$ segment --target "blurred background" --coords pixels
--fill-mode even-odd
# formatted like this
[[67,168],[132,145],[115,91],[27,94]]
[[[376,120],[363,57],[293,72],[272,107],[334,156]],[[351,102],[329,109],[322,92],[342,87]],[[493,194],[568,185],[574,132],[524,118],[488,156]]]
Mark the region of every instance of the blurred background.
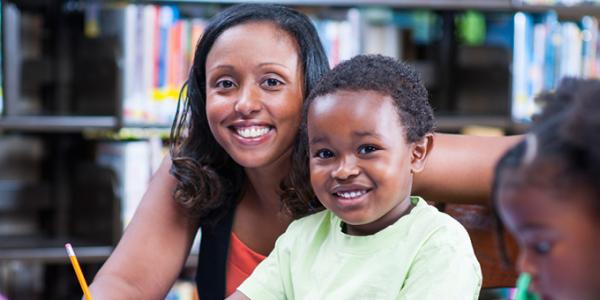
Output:
[[[186,79],[197,42],[211,16],[228,6],[242,1],[185,1],[1,0],[0,5],[0,59],[2,67],[0,76],[0,299],[78,299],[82,294],[62,245],[72,242],[89,282],[111,252],[131,218],[152,174],[167,151],[169,131],[182,85]],[[452,0],[278,0],[279,4],[289,5],[309,15],[317,28],[332,66],[359,53],[380,53],[406,61],[420,71],[430,93],[440,132],[486,135],[518,134],[526,131],[532,115],[541,108],[534,98],[540,91],[553,89],[564,75],[597,79],[600,65],[598,31],[600,1]],[[481,299],[504,299],[508,297],[498,288],[515,286],[515,271],[509,266],[503,266],[498,258],[490,213],[485,206],[465,205],[443,205],[438,207],[461,221],[468,229],[483,268],[485,290]],[[193,277],[198,247],[194,247],[191,256],[167,299],[194,299]]]

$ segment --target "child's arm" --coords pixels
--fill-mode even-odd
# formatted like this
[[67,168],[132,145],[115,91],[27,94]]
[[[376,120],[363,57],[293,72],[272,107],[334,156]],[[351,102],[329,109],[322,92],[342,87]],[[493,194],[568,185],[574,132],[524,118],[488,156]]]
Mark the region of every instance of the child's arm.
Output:
[[455,221],[434,231],[420,249],[410,268],[398,299],[414,299],[427,300],[448,299],[473,300],[478,299],[482,281],[481,269],[473,251],[467,231],[457,222]]
[[433,148],[429,156],[427,164],[423,172],[416,174],[413,185],[413,194],[422,196],[429,200],[453,203],[476,204],[486,204],[491,192],[492,173],[497,161],[506,150],[521,140],[523,136],[495,137],[484,137],[444,134],[436,134]]

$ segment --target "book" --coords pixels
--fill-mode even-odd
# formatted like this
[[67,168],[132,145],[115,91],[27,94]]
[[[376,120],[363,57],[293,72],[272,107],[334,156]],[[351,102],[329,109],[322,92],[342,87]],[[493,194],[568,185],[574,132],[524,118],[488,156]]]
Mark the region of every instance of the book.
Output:
[[96,163],[109,168],[113,170],[116,175],[118,182],[117,186],[118,188],[117,194],[120,199],[120,218],[124,230],[130,222],[147,188],[152,175],[157,169],[164,154],[162,142],[157,138],[132,141],[109,141],[99,143],[97,148]]
[[561,21],[555,12],[549,12],[540,14],[517,12],[514,17],[514,30],[512,96],[512,119],[518,122],[529,122],[532,116],[541,110],[541,104],[535,101],[536,97],[543,91],[552,91],[564,77],[593,78],[598,78],[598,21],[595,17],[587,16],[582,17],[579,22],[569,21]]
[[126,6],[123,41],[124,49],[124,74],[123,85],[124,121],[125,125],[136,125],[171,126],[180,92],[188,76],[193,60],[196,45],[206,25],[206,20],[199,18],[182,18],[177,6],[167,6],[131,4]]

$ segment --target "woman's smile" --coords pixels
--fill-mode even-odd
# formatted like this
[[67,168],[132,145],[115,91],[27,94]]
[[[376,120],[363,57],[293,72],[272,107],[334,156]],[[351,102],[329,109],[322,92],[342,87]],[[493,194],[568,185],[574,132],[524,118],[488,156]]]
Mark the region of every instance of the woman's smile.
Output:
[[227,127],[230,129],[233,136],[236,141],[243,146],[252,146],[259,145],[263,144],[274,137],[275,133],[275,127],[264,122],[256,121],[249,121],[246,120],[242,121],[238,121]]

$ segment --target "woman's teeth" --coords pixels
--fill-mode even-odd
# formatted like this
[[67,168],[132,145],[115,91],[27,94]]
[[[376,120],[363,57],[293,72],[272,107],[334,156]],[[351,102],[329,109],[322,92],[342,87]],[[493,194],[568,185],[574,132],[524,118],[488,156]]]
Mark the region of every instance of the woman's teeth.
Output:
[[336,193],[337,196],[343,198],[350,199],[354,198],[359,197],[367,193],[367,191],[365,190],[359,190],[359,191],[341,192]]
[[252,127],[236,128],[236,131],[238,135],[244,138],[254,138],[259,137],[264,135],[270,131],[269,127],[258,126],[254,126]]

